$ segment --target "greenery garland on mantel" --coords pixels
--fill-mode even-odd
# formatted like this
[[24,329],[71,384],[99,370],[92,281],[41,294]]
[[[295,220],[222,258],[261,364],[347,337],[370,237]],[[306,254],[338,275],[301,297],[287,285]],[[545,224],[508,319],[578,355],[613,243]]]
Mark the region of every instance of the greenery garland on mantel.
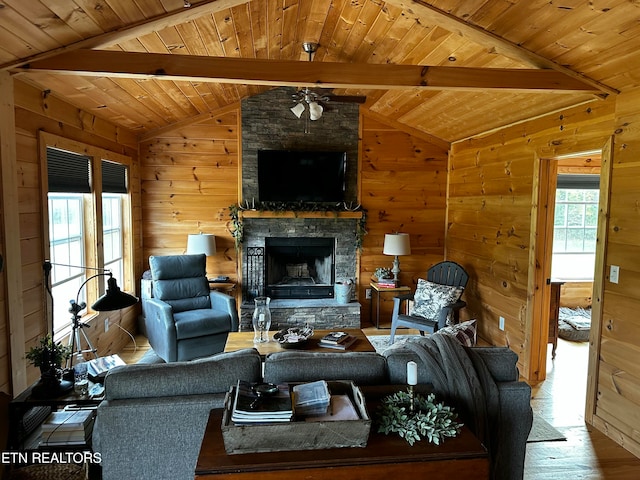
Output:
[[250,204],[248,201],[241,204],[233,204],[229,206],[230,218],[230,225],[228,228],[235,241],[235,249],[239,250],[244,238],[242,211],[252,211],[267,212],[284,214],[288,212],[294,212],[294,215],[308,213],[334,213],[337,218],[340,212],[360,212],[361,216],[358,218],[356,234],[356,247],[360,252],[362,248],[363,237],[367,234],[366,223],[367,211],[362,208],[360,204],[344,203],[331,204],[311,202],[258,202],[252,201]]

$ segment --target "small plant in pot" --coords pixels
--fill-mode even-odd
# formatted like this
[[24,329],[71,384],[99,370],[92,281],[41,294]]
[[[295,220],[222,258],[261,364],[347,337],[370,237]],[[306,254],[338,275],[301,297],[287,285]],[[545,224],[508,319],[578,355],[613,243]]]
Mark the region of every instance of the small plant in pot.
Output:
[[42,381],[58,382],[62,365],[71,354],[71,348],[63,345],[59,342],[54,342],[50,334],[40,339],[40,344],[30,349],[24,357],[32,363],[34,367],[39,367]]

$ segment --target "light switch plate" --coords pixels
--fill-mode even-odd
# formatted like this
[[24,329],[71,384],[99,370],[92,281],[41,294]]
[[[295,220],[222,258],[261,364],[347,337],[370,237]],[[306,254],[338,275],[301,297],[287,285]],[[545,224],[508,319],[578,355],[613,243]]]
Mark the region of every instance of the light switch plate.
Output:
[[619,271],[620,267],[616,265],[611,265],[610,268],[610,272],[609,279],[611,283],[613,283],[618,284],[619,280]]
[[504,317],[500,316],[499,319],[499,329],[503,331],[504,331],[505,327],[505,321]]

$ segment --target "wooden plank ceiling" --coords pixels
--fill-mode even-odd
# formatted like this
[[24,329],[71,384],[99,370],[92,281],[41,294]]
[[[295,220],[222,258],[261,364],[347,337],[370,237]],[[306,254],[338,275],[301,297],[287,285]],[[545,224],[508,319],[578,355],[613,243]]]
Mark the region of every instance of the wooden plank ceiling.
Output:
[[[450,142],[572,105],[594,102],[640,83],[640,3],[623,0],[506,1],[502,0],[412,1],[386,0],[202,0],[185,9],[184,0],[0,0],[0,67],[107,120],[143,135],[211,113],[278,84],[295,84],[302,69],[290,68],[289,61],[304,62],[311,79],[327,79],[345,65],[341,79],[333,81],[335,94],[367,96],[363,107],[397,124],[416,129]],[[388,75],[379,68],[393,65],[419,66],[417,83],[388,85],[375,82]],[[230,79],[224,59],[242,59],[239,68],[261,76],[254,81]],[[193,61],[189,70],[168,55],[213,57],[210,62]],[[540,92],[540,81],[533,73],[556,75],[550,83],[560,88]],[[317,42],[320,46],[311,63],[302,49],[302,42]],[[483,70],[454,70],[464,76],[464,88],[451,82],[451,66]],[[448,67],[430,71],[429,76],[442,72],[436,83],[429,84],[426,66]],[[519,80],[510,69],[544,69],[551,72],[524,72]],[[143,61],[131,61],[121,53],[146,54]],[[350,78],[348,71],[365,71],[366,64],[368,75]],[[500,88],[517,82],[519,88]],[[277,74],[267,83],[267,72]],[[495,89],[482,82],[495,82]],[[581,85],[583,90],[565,87]],[[351,70],[344,64],[356,64]]]

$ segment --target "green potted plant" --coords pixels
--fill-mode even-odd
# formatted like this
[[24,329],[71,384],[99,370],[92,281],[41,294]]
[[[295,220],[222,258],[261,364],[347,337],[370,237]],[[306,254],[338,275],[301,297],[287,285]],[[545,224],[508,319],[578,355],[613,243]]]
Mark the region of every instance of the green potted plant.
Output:
[[40,368],[42,374],[51,373],[52,369],[58,370],[61,369],[62,363],[68,359],[71,353],[70,347],[62,345],[60,342],[54,342],[52,336],[48,334],[41,339],[38,346],[31,347],[25,356],[33,365]]
[[52,335],[47,335],[40,340],[39,345],[33,347],[26,353],[25,358],[30,361],[33,365],[40,368],[41,374],[40,382],[33,387],[32,394],[38,398],[50,398],[57,397],[70,391],[73,387],[73,382],[69,380],[65,380],[61,379],[62,373],[62,365],[71,354],[71,348],[53,340]]

